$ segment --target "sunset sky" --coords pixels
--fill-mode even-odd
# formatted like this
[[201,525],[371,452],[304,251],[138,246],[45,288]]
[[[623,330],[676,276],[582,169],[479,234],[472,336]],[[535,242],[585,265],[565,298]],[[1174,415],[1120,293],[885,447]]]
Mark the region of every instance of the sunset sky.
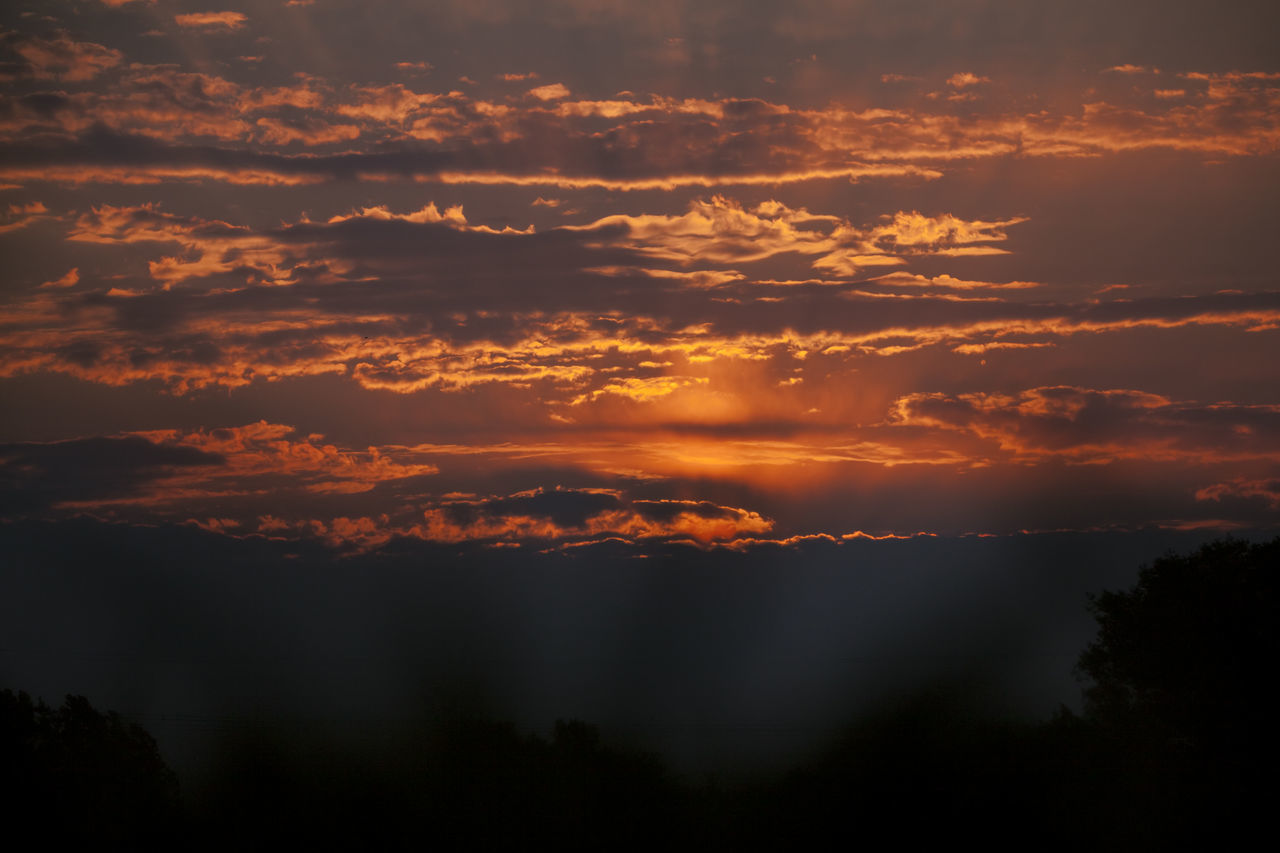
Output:
[[[56,613],[68,590],[32,586],[30,567],[113,560],[102,540],[182,563],[193,551],[335,566],[412,564],[425,573],[481,563],[514,573],[626,564],[628,582],[608,589],[613,613],[657,606],[621,603],[644,575],[694,563],[718,601],[739,571],[765,571],[776,593],[794,562],[911,573],[974,557],[982,542],[1072,542],[1084,552],[1132,533],[1158,552],[1183,536],[1264,535],[1280,527],[1280,295],[1274,273],[1280,205],[1280,6],[1272,2],[809,0],[790,2],[566,0],[243,0],[14,0],[0,11],[0,507],[12,552],[6,585],[28,613]],[[35,615],[2,641],[0,676],[60,686],[72,678],[42,655]],[[575,624],[599,604],[559,575],[574,600],[497,607]],[[939,637],[935,580],[930,593],[894,597],[922,637]],[[198,702],[151,670],[137,707]],[[748,650],[727,643],[704,666],[740,686]],[[832,671],[814,644],[791,652],[819,681]],[[1037,562],[1010,545],[999,572]],[[826,580],[805,574],[805,595],[821,598]],[[847,652],[868,637],[845,631],[834,641]],[[1079,612],[1091,575],[1064,601]],[[212,621],[249,618],[229,604]],[[106,694],[131,676],[101,676]]]

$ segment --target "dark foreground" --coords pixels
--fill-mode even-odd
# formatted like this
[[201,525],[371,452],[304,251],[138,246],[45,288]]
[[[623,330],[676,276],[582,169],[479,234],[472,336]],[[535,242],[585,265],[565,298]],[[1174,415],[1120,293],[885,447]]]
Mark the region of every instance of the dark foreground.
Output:
[[308,846],[342,848],[532,846],[586,847],[906,844],[973,839],[994,847],[1162,849],[1218,845],[1267,827],[1275,786],[1276,736],[1266,697],[1278,654],[1280,539],[1267,544],[1215,542],[1186,557],[1164,557],[1142,571],[1132,591],[1104,593],[1093,600],[1098,637],[1080,656],[1080,672],[1089,682],[1083,715],[1064,711],[1040,725],[987,719],[945,687],[927,688],[852,723],[822,749],[778,772],[692,779],[674,775],[659,756],[611,740],[583,721],[558,722],[545,737],[482,716],[443,712],[406,731],[334,737],[277,722],[244,724],[223,732],[215,761],[199,785],[182,790],[146,731],[75,696],[57,709],[10,690],[0,693],[0,759],[6,827],[13,838],[25,825],[41,842],[79,842],[110,849]]

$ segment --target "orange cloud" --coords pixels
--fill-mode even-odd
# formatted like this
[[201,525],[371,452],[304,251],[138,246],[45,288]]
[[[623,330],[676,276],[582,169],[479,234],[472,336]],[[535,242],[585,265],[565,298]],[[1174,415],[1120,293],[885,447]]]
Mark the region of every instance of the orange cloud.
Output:
[[[92,207],[67,228],[70,242],[155,248],[135,261],[148,275],[110,283],[110,291],[44,286],[4,307],[0,376],[50,370],[112,385],[153,380],[175,393],[316,375],[341,376],[365,388],[406,392],[503,387],[540,403],[562,418],[718,421],[747,417],[749,397],[801,394],[778,404],[793,413],[817,406],[821,385],[800,369],[805,358],[832,359],[829,370],[850,371],[865,356],[891,357],[935,346],[961,358],[1002,350],[1045,348],[1073,335],[1212,325],[1261,330],[1280,324],[1280,303],[1269,294],[1218,294],[1186,299],[1017,303],[982,294],[1027,288],[1031,282],[983,282],[943,275],[893,274],[850,286],[835,279],[804,282],[755,281],[736,269],[671,270],[635,265],[586,266],[598,251],[657,254],[682,266],[696,260],[725,261],[787,253],[824,258],[841,242],[881,254],[870,257],[907,259],[1004,238],[1012,219],[986,221],[898,212],[866,227],[768,201],[750,209],[721,198],[695,203],[684,216],[621,215],[585,226],[539,232],[472,224],[459,206],[398,213],[381,206],[264,229],[166,213],[153,205]],[[516,286],[547,288],[492,258],[534,258],[557,288],[541,290],[539,310],[529,305]],[[466,291],[439,288],[438,280],[462,269],[474,285]],[[607,309],[600,293],[612,287],[631,307]],[[660,308],[674,299],[690,319],[681,322]],[[748,307],[764,300],[779,307],[771,315]]]
[[300,489],[315,494],[349,494],[367,492],[382,483],[436,474],[439,469],[435,465],[419,462],[398,462],[374,446],[362,451],[344,449],[323,442],[323,436],[311,435],[292,438],[293,427],[262,421],[236,428],[188,431],[160,430],[129,433],[163,447],[183,447],[222,457],[225,464],[195,472],[183,472],[157,481],[153,489],[143,500],[150,503],[182,502],[205,496],[239,491],[251,483],[261,489],[265,477],[277,478],[284,490]]
[[251,523],[259,534],[278,538],[315,537],[336,548],[375,549],[398,537],[450,543],[482,543],[490,547],[514,547],[526,542],[541,545],[558,541],[563,548],[605,541],[631,543],[653,540],[677,541],[704,547],[720,546],[771,531],[775,522],[752,511],[699,500],[630,500],[620,491],[604,489],[571,489],[557,487],[486,497],[448,495],[422,511],[405,512],[403,507],[391,513],[330,518],[284,517],[266,513],[250,519],[192,518],[187,522],[229,535]]
[[[990,344],[1044,345],[1064,336],[1152,328],[1217,325],[1259,328],[1280,322],[1280,308],[1260,309],[1256,297],[1238,296],[1174,305],[1138,302],[1075,306],[1021,306],[993,303],[989,320],[978,317],[962,323],[939,316],[905,325],[898,319],[857,323],[865,328],[801,333],[780,328],[748,334],[719,331],[706,326],[673,328],[640,317],[604,332],[596,315],[571,312],[540,316],[512,316],[520,334],[502,342],[482,336],[470,342],[400,329],[390,316],[374,312],[359,319],[375,336],[361,335],[351,316],[333,315],[287,299],[271,311],[212,311],[207,307],[185,317],[179,329],[201,341],[217,358],[193,358],[188,347],[172,348],[161,340],[141,340],[129,330],[113,328],[114,308],[122,297],[96,300],[94,310],[82,305],[69,314],[46,289],[47,300],[34,299],[6,311],[7,344],[0,352],[0,375],[49,369],[112,385],[158,378],[178,394],[209,385],[236,387],[259,381],[327,373],[347,376],[364,387],[408,393],[429,388],[453,390],[488,384],[530,389],[535,382],[546,399],[594,406],[649,391],[651,403],[669,399],[693,411],[715,412],[723,401],[718,390],[700,398],[690,397],[706,365],[772,360],[781,352],[887,356],[944,344],[962,355],[1000,348]],[[213,240],[206,256],[157,262],[150,269],[163,284],[205,271],[221,274],[239,271]],[[259,253],[252,238],[244,238],[249,254],[264,265],[254,276],[265,285],[308,274],[302,267],[283,269],[268,259],[290,249],[266,243]],[[669,387],[669,381],[627,382],[653,375],[640,362],[682,364],[670,373],[695,378],[677,393],[652,395]],[[91,360],[69,358],[64,354],[73,343],[95,353]],[[256,342],[258,334],[276,339],[269,357]],[[306,343],[285,346],[278,339],[286,333]],[[847,316],[867,316],[866,303]],[[623,368],[641,371],[629,377],[615,374]],[[201,304],[214,305],[222,301],[203,297]],[[235,247],[234,233],[222,245]],[[825,310],[835,320],[837,305]],[[837,301],[854,301],[836,293]]]
[[1252,479],[1241,477],[1230,481],[1217,483],[1195,490],[1195,500],[1220,502],[1225,498],[1261,498],[1271,509],[1280,509],[1280,478],[1264,479]]
[[42,288],[65,288],[72,287],[79,283],[80,278],[78,268],[73,268],[60,278],[44,282],[39,286]]
[[1036,461],[1058,458],[1075,462],[1100,463],[1129,459],[1194,462],[1257,460],[1280,461],[1280,408],[1264,406],[1198,405],[1175,403],[1162,396],[1134,390],[1098,390],[1069,386],[1036,387],[1011,395],[984,393],[964,394],[916,393],[904,396],[894,403],[888,422],[896,426],[937,428],[968,433],[993,442],[1015,461]]
[[230,518],[211,518],[201,519],[192,518],[187,520],[187,523],[213,533],[225,534],[242,526],[242,523],[238,520]]
[[697,260],[722,263],[744,262],[764,259],[783,252],[793,251],[812,254],[828,251],[836,244],[830,233],[798,227],[808,224],[839,222],[837,217],[811,214],[802,208],[794,210],[777,202],[767,202],[751,210],[745,210],[736,202],[722,196],[715,196],[709,200],[690,202],[688,213],[681,216],[639,215],[612,215],[583,226],[565,226],[569,230],[592,232],[610,232],[622,227],[625,237],[615,241],[631,246],[649,256],[686,263]]
[[[447,96],[429,93],[417,93],[400,84],[376,87],[353,87],[351,92],[355,97],[355,102],[337,105],[336,112],[343,117],[367,119],[383,123],[406,124],[413,118],[423,116],[425,111]],[[451,108],[447,114],[457,115]],[[451,92],[449,98],[455,96]]]
[[23,205],[10,204],[7,213],[7,221],[0,223],[0,234],[22,229],[36,222],[50,217],[47,206],[40,202],[32,202]]
[[[642,103],[626,92],[607,100],[570,100],[562,83],[535,88],[549,99],[511,97],[491,102],[460,92],[415,92],[399,84],[343,87],[309,76],[288,87],[250,88],[221,78],[158,66],[123,66],[112,89],[59,95],[60,109],[50,111],[18,101],[0,123],[0,139],[56,128],[70,138],[104,129],[167,141],[130,164],[57,161],[51,150],[47,166],[0,163],[0,175],[9,180],[145,182],[184,179],[284,185],[350,177],[370,181],[409,179],[453,183],[631,190],[786,184],[815,180],[939,176],[953,163],[992,157],[1078,157],[1161,148],[1212,157],[1262,156],[1280,149],[1280,86],[1271,72],[1186,73],[1186,89],[1160,88],[1161,96],[1094,100],[1061,110],[1027,114],[1013,102],[962,115],[919,107],[854,110],[833,106],[810,110],[756,99],[679,99],[656,95]],[[50,41],[31,48],[42,73],[92,74],[122,64],[105,48]],[[329,159],[266,156],[237,149],[209,152],[203,138],[262,146],[337,145],[360,138],[372,146]],[[425,156],[416,145],[422,141],[450,146],[447,153]],[[846,270],[859,267],[852,255],[831,262]],[[74,67],[65,59],[76,50],[86,58]],[[977,248],[951,248],[950,253],[975,254]],[[956,94],[966,94],[974,85],[966,82]]]
[[69,82],[82,82],[91,80],[106,70],[120,65],[123,59],[122,52],[95,43],[75,41],[64,33],[52,38],[32,38],[21,41],[15,47],[16,52],[25,60],[36,77],[58,79]]
[[323,123],[313,123],[304,121],[286,122],[271,118],[265,117],[257,119],[257,138],[264,142],[275,145],[287,145],[297,141],[307,146],[324,145],[357,139],[361,133],[360,128],[353,125],[338,125]]
[[209,30],[222,30],[229,31],[243,28],[247,16],[243,13],[231,11],[179,14],[174,16],[174,20],[179,27]]
[[981,84],[990,82],[989,78],[976,75],[970,72],[957,72],[949,77],[946,82],[950,86],[957,89],[961,89],[974,86]]
[[631,377],[611,380],[602,387],[574,399],[570,404],[575,405],[598,399],[603,395],[614,395],[639,402],[649,402],[672,394],[680,389],[691,385],[706,384],[709,380],[705,377],[662,376],[643,378]]
[[270,170],[208,167],[185,167],[147,166],[131,167],[89,166],[43,167],[33,168],[13,167],[7,168],[0,164],[0,172],[10,179],[22,182],[47,182],[77,186],[87,184],[149,185],[171,183],[193,183],[213,181],[242,186],[297,186],[320,183],[326,180],[325,176],[275,172]]
[[[327,521],[316,519],[290,521],[270,516],[260,517],[256,532],[266,535],[315,536],[333,548],[353,548],[360,551],[374,550],[397,538],[412,538],[445,543],[483,543],[488,547],[517,547],[523,543],[559,542],[558,548],[574,548],[607,541],[629,544],[650,540],[666,540],[704,547],[732,547],[738,544],[789,544],[813,537],[794,537],[789,540],[760,540],[749,535],[770,531],[773,523],[753,512],[692,501],[682,501],[689,509],[659,520],[633,510],[607,511],[583,520],[582,525],[563,525],[548,517],[533,515],[466,515],[469,504],[451,504],[423,511],[420,521],[396,521],[388,516],[337,517]],[[203,523],[194,519],[190,522],[216,532],[227,533],[241,524],[213,518]],[[709,515],[706,508],[712,507],[717,515]]]
[[622,228],[623,237],[609,237],[609,242],[628,246],[646,255],[682,263],[743,263],[763,260],[784,253],[820,255],[812,267],[840,275],[854,275],[864,267],[902,264],[904,254],[992,254],[1004,252],[996,247],[967,245],[1006,240],[1005,227],[1027,221],[1024,217],[1000,221],[964,221],[950,214],[930,218],[917,212],[898,212],[881,224],[861,229],[838,217],[811,213],[803,208],[793,209],[777,201],[767,201],[750,210],[721,195],[689,203],[689,212],[681,216],[635,215],[616,214],[583,226],[568,226],[566,230],[612,233]]
[[410,527],[407,534],[432,541],[457,542],[480,540],[579,540],[606,537],[630,539],[690,539],[703,544],[726,541],[771,530],[774,522],[753,511],[701,501],[679,500],[625,500],[620,493],[606,490],[539,489],[505,497],[449,502],[423,512],[422,521]]
[[545,101],[562,99],[568,97],[570,93],[569,89],[562,83],[554,83],[533,88],[528,91],[528,94],[540,100]]
[[943,274],[931,277],[903,272],[894,272],[871,279],[874,283],[885,286],[900,287],[938,288],[959,290],[1024,289],[1039,287],[1039,283],[1026,281],[992,282],[959,279],[948,274]]
[[224,222],[181,218],[162,212],[151,204],[131,208],[102,206],[80,216],[66,239],[73,241],[97,243],[177,243],[184,249],[184,256],[165,256],[148,263],[150,274],[166,288],[188,278],[226,273],[242,270],[262,281],[280,282],[288,280],[288,272],[281,268],[287,259],[284,249],[271,238]]
[[[622,191],[671,190],[683,187],[767,186],[835,179],[846,179],[853,183],[864,178],[908,177],[934,179],[943,176],[940,171],[908,165],[884,164],[857,164],[852,166],[827,169],[805,169],[792,171],[762,172],[716,175],[680,172],[649,178],[617,178],[595,175],[567,175],[555,172],[545,173],[517,173],[493,171],[460,171],[448,170],[421,176],[417,180],[453,184],[540,186],[574,189],[597,188]],[[377,179],[377,172],[361,173],[367,179]]]

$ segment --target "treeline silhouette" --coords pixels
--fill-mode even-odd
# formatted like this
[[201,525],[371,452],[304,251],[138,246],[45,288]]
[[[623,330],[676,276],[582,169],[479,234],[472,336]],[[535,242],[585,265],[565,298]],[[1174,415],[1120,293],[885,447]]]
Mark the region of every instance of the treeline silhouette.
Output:
[[1052,720],[1037,724],[1000,721],[975,712],[963,691],[935,685],[857,721],[788,771],[753,777],[680,779],[655,754],[605,741],[597,728],[581,721],[558,721],[547,736],[523,733],[515,726],[473,714],[444,714],[406,734],[367,738],[359,748],[282,725],[246,725],[228,733],[203,784],[179,797],[175,780],[146,731],[73,696],[58,710],[9,691],[0,693],[6,829],[28,824],[44,840],[74,840],[112,849],[310,846],[373,849],[400,845],[483,848],[553,844],[560,849],[661,847],[937,843],[969,838],[989,847],[1160,849],[1233,845],[1267,829],[1274,798],[1277,751],[1269,689],[1276,667],[1280,538],[1266,544],[1216,541],[1187,556],[1167,555],[1143,568],[1133,589],[1100,593],[1089,603],[1100,631],[1079,658],[1078,673],[1088,682],[1081,715],[1062,708]]
[[0,800],[3,804],[5,835],[14,839],[24,837],[55,844],[90,843],[110,849],[163,846],[180,827],[181,815],[177,778],[165,764],[153,738],[138,725],[123,720],[118,714],[97,712],[84,697],[68,696],[61,708],[52,708],[22,692],[0,691]]

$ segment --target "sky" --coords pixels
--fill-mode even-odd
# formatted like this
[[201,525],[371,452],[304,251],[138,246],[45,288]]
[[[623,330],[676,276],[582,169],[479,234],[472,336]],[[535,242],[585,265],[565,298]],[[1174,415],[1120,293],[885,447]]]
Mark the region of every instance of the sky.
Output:
[[[408,676],[387,657],[425,655],[452,673],[469,654],[491,663],[545,642],[535,676],[494,676],[484,689],[532,719],[574,713],[688,722],[689,712],[629,693],[636,682],[707,696],[702,717],[718,725],[760,714],[810,721],[797,707],[846,709],[857,680],[833,661],[875,659],[881,672],[934,670],[942,649],[1008,642],[1006,617],[1055,672],[1042,690],[1005,672],[1038,709],[1064,684],[1088,624],[1083,595],[1168,548],[1222,535],[1269,536],[1280,530],[1280,304],[1272,249],[1280,208],[1280,7],[1268,2],[817,0],[762,2],[207,0],[15,1],[0,10],[0,505],[11,632],[0,640],[0,677],[102,696],[156,713],[211,708],[238,666],[237,625],[320,690],[325,636],[365,636],[388,703],[401,702]],[[88,630],[96,617],[126,627],[173,607],[212,626],[201,636],[176,616],[157,637]],[[100,583],[138,584],[155,596],[95,597],[72,625],[70,601]],[[615,676],[593,682],[567,650],[587,647]],[[193,651],[165,668],[139,666],[155,644]],[[284,691],[265,673],[242,707]],[[763,637],[785,637],[783,663],[756,648]],[[878,643],[891,624],[913,664]],[[264,602],[293,602],[288,632]],[[427,620],[455,626],[432,634],[394,628]],[[125,663],[117,670],[79,666],[98,653]]]

